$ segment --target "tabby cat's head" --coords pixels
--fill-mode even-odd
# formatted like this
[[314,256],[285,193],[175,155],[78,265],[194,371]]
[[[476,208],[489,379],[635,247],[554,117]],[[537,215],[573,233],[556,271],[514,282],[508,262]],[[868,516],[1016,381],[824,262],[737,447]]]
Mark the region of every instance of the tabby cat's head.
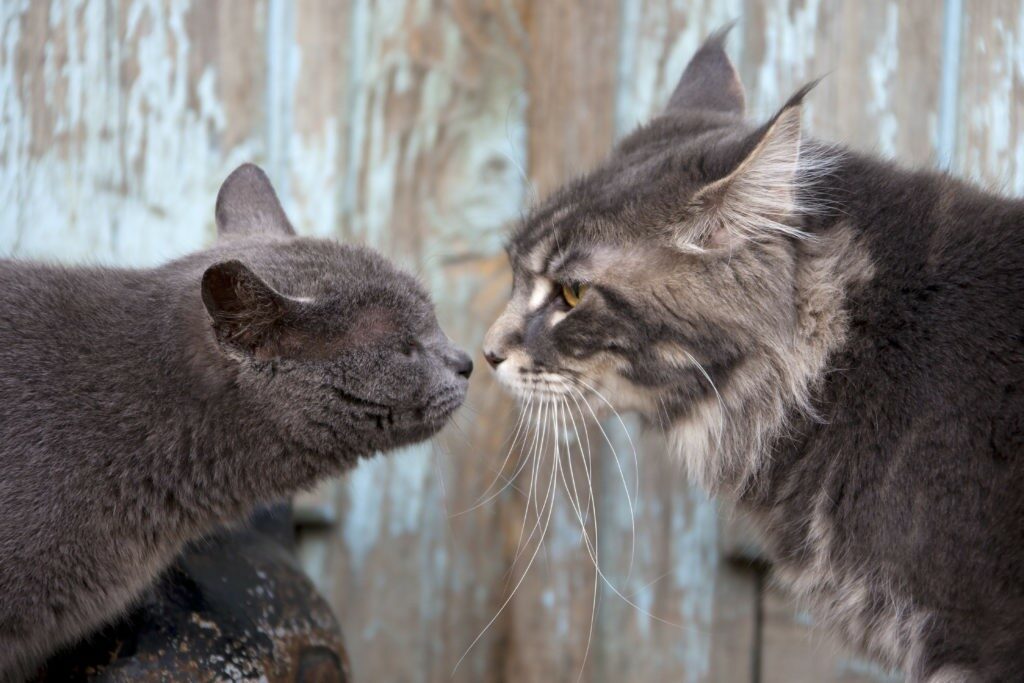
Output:
[[197,289],[205,309],[202,322],[204,342],[229,368],[247,400],[292,444],[325,454],[364,455],[422,440],[438,431],[464,400],[472,365],[469,356],[455,346],[439,327],[430,298],[416,280],[370,249],[339,244],[329,240],[296,237],[264,172],[249,163],[230,174],[217,199],[218,244],[197,256],[205,270]]
[[[736,72],[722,49],[723,33],[706,42],[689,64],[664,113],[623,140],[603,166],[560,190],[517,228],[507,246],[513,272],[511,301],[485,337],[484,352],[502,384],[519,396],[578,397],[601,395],[617,409],[636,411],[690,443],[690,451],[706,454],[713,441],[723,439],[725,414],[752,415],[751,403],[792,400],[804,390],[795,364],[807,365],[799,337],[799,253],[806,241],[801,231],[801,211],[810,156],[801,154],[800,104],[805,88],[764,125],[752,126],[743,120],[744,94]],[[710,472],[708,462],[693,462],[698,477]],[[786,388],[775,390],[765,386],[773,382]],[[785,408],[774,404],[772,415]]]

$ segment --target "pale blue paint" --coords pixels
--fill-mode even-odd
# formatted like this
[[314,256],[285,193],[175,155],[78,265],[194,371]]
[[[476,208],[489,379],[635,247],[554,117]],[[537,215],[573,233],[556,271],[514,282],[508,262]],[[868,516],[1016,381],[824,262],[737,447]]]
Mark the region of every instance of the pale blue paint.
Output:
[[940,79],[938,130],[936,150],[937,162],[941,168],[951,169],[956,158],[960,76],[963,12],[963,0],[943,0],[942,57]]

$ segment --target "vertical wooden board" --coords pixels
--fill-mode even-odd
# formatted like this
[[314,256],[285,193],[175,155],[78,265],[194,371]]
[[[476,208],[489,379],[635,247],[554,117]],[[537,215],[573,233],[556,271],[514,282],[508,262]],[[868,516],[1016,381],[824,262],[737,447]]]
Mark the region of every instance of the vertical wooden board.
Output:
[[[601,680],[632,680],[727,681],[743,667],[712,670],[714,630],[719,627],[731,653],[752,648],[753,586],[730,581],[727,594],[716,590],[720,567],[716,538],[717,516],[715,503],[690,485],[679,463],[668,454],[665,439],[659,434],[641,435],[630,423],[631,441],[637,446],[640,476],[637,499],[632,520],[617,467],[607,466],[602,470],[605,502],[602,529],[606,549],[603,570],[618,590],[630,598],[631,605],[606,586],[602,597],[598,656]],[[616,134],[621,136],[661,111],[688,61],[707,35],[741,15],[741,1],[681,3],[649,0],[623,3],[616,111]],[[616,433],[617,448],[632,492],[635,486],[629,442],[620,426],[613,421],[608,427]],[[735,35],[728,45],[734,57],[742,51],[742,41]],[[630,547],[634,524],[637,552],[631,557]],[[605,451],[601,458],[611,460],[612,454]]]
[[899,676],[853,655],[834,638],[815,626],[811,617],[794,607],[789,596],[771,586],[764,594],[764,613],[761,682],[766,683],[894,683],[901,680]]
[[615,135],[615,100],[618,72],[619,5],[612,0],[582,3],[572,0],[552,0],[548,2],[525,3],[523,9],[524,46],[528,75],[527,86],[528,173],[537,191],[543,195],[576,175],[587,170],[607,154]]
[[2,105],[3,126],[0,140],[0,241],[5,252],[18,256],[92,260],[149,265],[197,248],[211,237],[213,199],[219,183],[234,164],[259,154],[261,120],[250,113],[260,111],[262,87],[260,62],[239,62],[238,53],[260,60],[262,53],[245,46],[263,44],[261,2],[234,5],[228,18],[212,4],[150,0],[55,0],[3,4]]
[[943,5],[932,0],[901,2],[894,0],[845,0],[830,2],[819,0],[747,0],[741,29],[745,46],[740,69],[748,94],[748,109],[762,118],[777,109],[795,89],[814,79],[824,77],[805,103],[805,123],[815,136],[898,159],[904,163],[923,164],[935,161],[938,142]]
[[[526,167],[533,189],[540,197],[605,157],[614,138],[614,112],[618,51],[619,3],[612,0],[584,3],[567,0],[520,4],[521,54],[526,67],[526,120],[528,160]],[[522,582],[509,609],[507,628],[509,649],[502,674],[505,680],[524,681],[576,680],[581,674],[585,680],[601,680],[602,673],[587,649],[593,603],[594,567],[580,541],[580,524],[561,492],[557,492],[545,547],[524,579],[525,561],[513,567],[512,584]],[[523,514],[514,508],[509,532],[518,538]],[[594,457],[596,478],[607,464]],[[553,452],[545,450],[540,463],[550,465]],[[539,483],[541,489],[548,480],[542,476]],[[528,527],[533,518],[526,517]]]
[[1024,4],[1016,2],[964,2],[961,41],[961,62],[959,89],[957,171],[996,190],[1016,195],[1024,194],[1024,55]]
[[[616,115],[616,132],[620,137],[662,110],[688,62],[698,48],[710,34],[743,16],[743,0],[726,0],[722,2],[703,0],[683,3],[671,0],[624,0],[622,4],[621,53],[619,58]],[[743,49],[743,37],[738,29],[733,28],[726,47],[734,62],[739,64]]]
[[[283,21],[290,26],[277,53],[288,63],[281,91],[289,207],[302,229],[376,247],[417,273],[436,297],[441,324],[459,345],[475,352],[486,327],[503,305],[510,281],[500,249],[502,228],[517,216],[524,197],[521,93],[523,73],[515,45],[518,16],[504,2],[322,2],[289,5]],[[363,680],[449,680],[460,658],[498,609],[506,568],[501,497],[480,509],[455,516],[475,503],[500,468],[503,442],[514,422],[513,408],[482,369],[474,375],[468,403],[452,428],[431,443],[364,464],[341,482],[335,499],[339,522],[324,553],[307,543],[345,628],[356,677]],[[487,631],[455,672],[455,680],[494,680],[504,645],[500,623]]]
[[344,152],[348,141],[351,85],[353,63],[359,48],[349,40],[353,33],[352,21],[359,5],[345,0],[302,0],[294,3],[272,0],[268,19],[271,38],[268,43],[275,81],[268,94],[272,117],[268,127],[273,173],[279,177],[289,215],[299,233],[323,236],[339,236],[341,223],[339,200],[345,179],[343,174]]
[[715,577],[714,590],[714,608],[711,637],[709,674],[706,680],[718,683],[746,683],[757,681],[760,671],[761,638],[759,605],[761,586],[763,582],[758,570],[750,566],[722,559]]
[[[599,681],[642,681],[659,680],[698,681],[711,680],[711,633],[714,621],[715,585],[719,567],[716,539],[717,508],[713,502],[691,487],[679,462],[671,460],[661,433],[641,434],[635,419],[624,420],[625,426],[613,418],[604,425],[615,448],[602,451],[600,536],[602,568],[605,577],[599,609],[599,638],[595,659]],[[738,642],[733,645],[742,649],[750,644]]]
[[[932,164],[939,156],[942,63],[943,7],[931,1],[897,2],[886,0],[823,2],[816,0],[757,2],[749,0],[741,29],[745,42],[740,69],[748,93],[748,107],[759,116],[771,114],[797,87],[814,78],[826,76],[805,101],[805,126],[816,137],[892,158],[905,165]],[[874,680],[871,668],[847,655],[810,626],[808,620],[793,609],[788,597],[777,590],[766,594],[762,645],[762,681]]]

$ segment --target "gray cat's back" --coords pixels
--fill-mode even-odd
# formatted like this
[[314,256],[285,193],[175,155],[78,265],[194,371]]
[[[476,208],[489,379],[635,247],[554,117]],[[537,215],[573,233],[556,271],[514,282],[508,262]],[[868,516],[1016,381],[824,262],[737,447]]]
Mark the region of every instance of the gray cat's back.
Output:
[[0,681],[19,680],[49,653],[122,614],[186,542],[248,514],[256,505],[278,500],[354,466],[362,458],[427,438],[440,430],[464,398],[472,363],[439,328],[429,298],[416,280],[370,250],[296,237],[264,173],[246,164],[229,176],[217,199],[218,245],[153,269],[60,266],[0,260]]

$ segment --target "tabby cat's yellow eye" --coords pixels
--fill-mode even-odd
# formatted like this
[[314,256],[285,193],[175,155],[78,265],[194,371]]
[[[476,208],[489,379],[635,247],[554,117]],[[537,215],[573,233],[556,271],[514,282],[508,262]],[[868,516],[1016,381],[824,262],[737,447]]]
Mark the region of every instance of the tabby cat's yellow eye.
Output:
[[573,284],[562,284],[562,293],[565,300],[568,305],[573,308],[577,305],[582,297],[585,293],[588,287],[587,285],[575,283]]

